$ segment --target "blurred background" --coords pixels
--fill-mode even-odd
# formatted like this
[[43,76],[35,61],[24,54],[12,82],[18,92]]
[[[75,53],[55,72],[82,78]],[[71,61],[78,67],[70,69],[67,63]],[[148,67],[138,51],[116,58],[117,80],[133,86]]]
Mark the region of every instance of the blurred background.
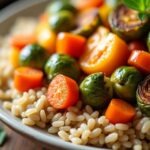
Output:
[[11,3],[16,1],[18,0],[0,0],[0,9],[4,8],[5,7]]

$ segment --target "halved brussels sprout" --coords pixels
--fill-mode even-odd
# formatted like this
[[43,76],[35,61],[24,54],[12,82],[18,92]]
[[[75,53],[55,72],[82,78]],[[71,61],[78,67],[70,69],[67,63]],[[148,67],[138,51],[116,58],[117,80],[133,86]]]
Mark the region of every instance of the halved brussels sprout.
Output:
[[101,19],[100,18],[98,9],[94,8],[95,9],[90,9],[80,12],[78,16],[77,17],[77,25],[78,25],[77,29],[76,29],[73,31],[72,32],[79,35],[83,36],[88,37],[94,32],[101,23]]
[[32,45],[28,45],[23,48],[20,53],[19,60],[21,66],[27,66],[40,69],[44,69],[43,68],[48,56],[45,49],[39,45],[37,44],[30,44]]
[[51,16],[50,16],[49,20],[49,24],[51,29],[56,32],[64,32],[72,30],[76,25],[75,26],[74,16],[71,12],[67,11],[62,11],[60,12],[55,14]]
[[144,81],[139,84],[137,89],[136,94],[137,102],[138,106],[142,111],[143,112],[148,116],[150,116],[150,75],[146,77]]
[[136,68],[127,66],[123,66],[119,68],[112,74],[111,79],[112,84],[113,82],[113,88],[115,93],[118,97],[127,101],[131,103],[135,103],[136,95],[136,91],[138,84],[142,79],[142,75],[141,74]]
[[59,13],[58,12],[65,10],[72,12],[76,12],[76,8],[67,0],[56,0],[54,1],[48,5],[46,12],[47,10],[48,14],[52,15],[51,14]]
[[80,75],[80,70],[78,65],[75,59],[67,55],[61,54],[53,54],[48,60],[45,66],[45,72],[49,80],[50,78],[50,80],[54,77],[59,74],[62,74],[72,78],[76,80],[78,80],[78,79]]
[[109,16],[109,23],[112,30],[122,38],[126,40],[131,40],[141,38],[148,29],[149,27],[149,23],[148,19],[145,18],[145,19],[141,21],[138,16],[138,12],[134,10],[130,9],[124,5],[122,4],[123,5],[119,5]]
[[147,38],[147,46],[150,53],[150,31]]
[[104,109],[107,105],[112,97],[112,85],[108,78],[107,79],[105,78],[103,73],[96,73],[88,76],[81,82],[80,87],[81,96],[85,104],[86,104],[98,109]]

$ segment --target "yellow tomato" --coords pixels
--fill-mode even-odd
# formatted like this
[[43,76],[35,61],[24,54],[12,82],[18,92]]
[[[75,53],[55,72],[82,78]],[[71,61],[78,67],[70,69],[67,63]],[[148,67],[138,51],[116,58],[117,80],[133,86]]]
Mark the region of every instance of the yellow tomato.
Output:
[[44,47],[48,52],[50,54],[54,53],[56,49],[56,34],[52,31],[50,29],[48,25],[49,24],[43,23],[41,23],[37,28],[37,33],[36,31],[37,35],[37,41],[39,44],[40,45]]
[[14,68],[17,68],[19,65],[19,58],[20,50],[16,48],[13,47],[11,50],[10,55],[10,62]]
[[124,65],[128,62],[127,61],[129,54],[129,52],[127,44],[121,39],[116,35],[112,33],[108,33],[108,31],[107,30],[103,28],[99,28],[99,30],[88,40],[86,49],[83,55],[80,60],[80,65],[82,69],[85,73],[89,74],[97,72],[102,72],[106,74],[108,76],[112,74],[114,70],[120,66]]

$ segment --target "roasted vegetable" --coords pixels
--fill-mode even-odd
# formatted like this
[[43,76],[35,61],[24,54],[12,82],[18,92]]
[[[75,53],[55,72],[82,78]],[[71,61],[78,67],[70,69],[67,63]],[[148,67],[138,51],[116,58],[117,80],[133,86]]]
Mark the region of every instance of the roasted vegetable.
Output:
[[76,8],[67,0],[55,0],[54,2],[49,4],[49,7],[48,5],[46,12],[47,10],[48,14],[50,14],[51,15],[61,11],[66,10],[72,12],[76,12]]
[[109,16],[109,23],[112,30],[122,38],[128,40],[136,39],[141,38],[148,29],[149,28],[149,24],[148,19],[145,18],[145,19],[141,21],[138,17],[138,12],[131,9],[130,9],[122,4],[123,5],[119,5]]
[[108,83],[108,79],[106,80],[103,73],[96,73],[88,76],[84,79],[80,85],[80,89],[82,100],[83,98],[84,103],[98,109],[98,108],[103,109],[107,106],[108,103],[112,96],[112,85],[110,81]]
[[101,19],[100,18],[98,9],[94,8],[92,9],[90,9],[80,12],[78,16],[77,17],[77,26],[78,24],[77,30],[76,28],[73,32],[72,30],[73,33],[87,37],[89,37],[97,28],[101,23]]
[[150,53],[150,31],[147,38],[147,46]]
[[76,61],[76,60],[71,57],[67,55],[61,54],[53,54],[49,59],[46,64],[45,67],[45,72],[47,75],[48,79],[52,79],[54,77],[58,74],[62,74],[72,78],[76,80],[79,78],[80,72],[79,67]]
[[70,31],[70,30],[74,29],[75,25],[74,16],[71,12],[67,11],[61,11],[61,12],[54,14],[49,18],[49,24],[51,29],[56,32]]
[[149,95],[150,91],[149,93],[150,85],[150,75],[146,77],[144,81],[139,84],[137,90],[136,95],[138,107],[147,115],[150,116],[150,93]]
[[99,27],[97,31],[90,37],[87,43],[87,46],[80,60],[80,65],[83,71],[88,74],[99,72],[102,72],[106,74],[106,76],[110,76],[113,72],[116,69],[121,66],[126,64],[129,54],[128,47],[126,43],[116,35],[109,32],[106,28],[102,27]]
[[119,68],[112,74],[111,79],[111,81],[113,84],[114,91],[116,95],[120,98],[132,103],[135,103],[136,95],[136,91],[138,84],[142,79],[142,75],[141,74],[136,68],[128,66],[124,66]]
[[44,48],[37,44],[32,44],[30,45],[26,45],[28,46],[24,47],[20,53],[19,59],[21,67],[22,66],[27,66],[39,69],[42,69],[43,68],[45,63],[47,59],[47,54]]

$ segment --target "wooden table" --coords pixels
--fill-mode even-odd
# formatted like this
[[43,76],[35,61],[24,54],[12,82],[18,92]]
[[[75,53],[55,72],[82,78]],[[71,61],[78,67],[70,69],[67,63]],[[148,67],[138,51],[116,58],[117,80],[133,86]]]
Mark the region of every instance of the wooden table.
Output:
[[6,126],[1,122],[0,121],[0,126],[3,126],[5,130],[7,133],[8,138],[7,139],[3,146],[1,148],[0,146],[0,150],[59,150],[53,147],[51,147],[48,149],[45,148],[40,145],[37,145],[37,142],[36,144],[32,141],[31,140],[24,137],[15,132],[11,129]]

